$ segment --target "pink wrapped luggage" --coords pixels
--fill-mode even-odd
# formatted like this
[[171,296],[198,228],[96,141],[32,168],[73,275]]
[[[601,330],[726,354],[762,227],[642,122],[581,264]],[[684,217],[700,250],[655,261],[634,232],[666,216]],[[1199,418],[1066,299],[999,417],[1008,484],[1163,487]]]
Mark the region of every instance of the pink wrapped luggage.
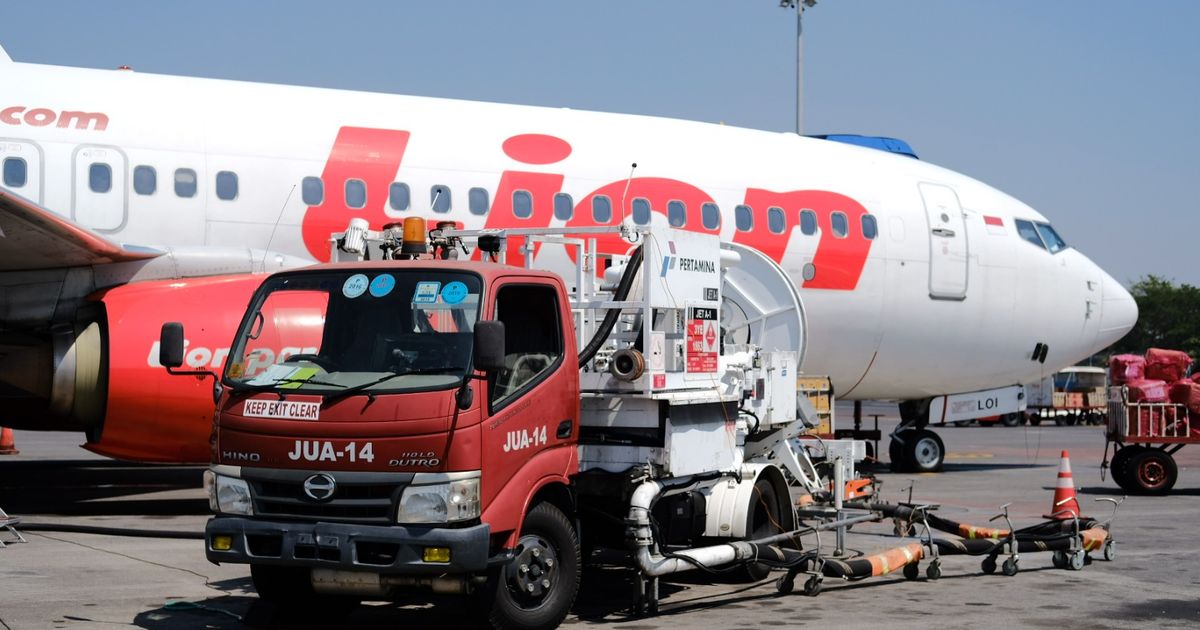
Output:
[[1151,348],[1146,355],[1145,378],[1174,382],[1183,379],[1192,362],[1190,356],[1182,351]]
[[1132,380],[1144,378],[1144,370],[1146,361],[1142,356],[1130,354],[1121,354],[1110,357],[1110,380],[1112,385],[1116,386],[1123,385]]
[[1200,384],[1189,380],[1182,380],[1171,385],[1169,389],[1169,397],[1172,402],[1186,406],[1191,414],[1196,415],[1200,415]]
[[1138,379],[1127,383],[1129,402],[1166,402],[1168,399],[1168,391],[1166,382],[1161,380],[1151,379]]

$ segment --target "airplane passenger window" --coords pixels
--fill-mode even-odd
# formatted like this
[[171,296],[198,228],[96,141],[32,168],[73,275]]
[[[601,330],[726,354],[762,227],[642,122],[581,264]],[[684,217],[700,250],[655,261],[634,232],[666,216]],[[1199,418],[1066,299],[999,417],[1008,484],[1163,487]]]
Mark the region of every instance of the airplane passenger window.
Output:
[[601,195],[596,195],[592,201],[592,210],[593,220],[597,223],[602,224],[606,224],[610,222],[612,218],[612,206],[611,201],[607,196]]
[[347,179],[345,182],[345,203],[347,207],[355,209],[366,207],[367,202],[367,191],[365,181],[358,179]]
[[1021,238],[1034,245],[1040,248],[1047,249],[1032,222],[1026,220],[1016,219],[1015,222],[1018,234]]
[[667,208],[668,212],[668,221],[670,226],[675,227],[681,227],[685,226],[687,221],[686,210],[686,205],[681,201],[673,200],[668,202]]
[[635,223],[639,225],[646,225],[650,223],[651,209],[650,202],[644,198],[635,198],[632,203],[632,216]]
[[322,204],[324,195],[323,182],[319,177],[310,176],[302,179],[301,188],[303,202],[309,206],[317,206]]
[[803,209],[800,213],[800,225],[802,234],[810,236],[816,234],[818,225],[815,212],[810,209]]
[[228,201],[233,200],[238,196],[238,177],[236,173],[228,171],[219,171],[216,176],[216,194],[219,199]]
[[867,214],[862,216],[862,229],[864,238],[871,240],[875,239],[877,237],[878,231],[876,219],[873,215]]
[[401,211],[409,210],[410,204],[410,190],[407,184],[399,182],[395,182],[390,185],[389,190],[389,205],[392,210]]
[[174,189],[177,196],[184,198],[190,198],[195,196],[197,191],[197,179],[196,172],[191,169],[177,169],[174,174]]
[[831,215],[831,226],[834,235],[839,238],[845,238],[848,233],[848,223],[847,216],[842,212],[833,212]]
[[556,219],[564,221],[570,220],[573,216],[573,200],[569,194],[563,193],[559,193],[554,196],[554,215]]
[[1051,253],[1056,253],[1064,249],[1068,246],[1065,242],[1049,224],[1043,223],[1037,223],[1036,225],[1039,232],[1048,248]]
[[785,217],[782,208],[778,207],[768,207],[768,228],[772,233],[781,234],[785,231],[786,225]]
[[472,214],[479,215],[486,215],[489,209],[489,194],[486,189],[477,187],[469,188],[468,201],[469,210]]
[[144,165],[140,165],[134,168],[133,177],[133,186],[136,193],[140,195],[151,195],[156,191],[157,183],[157,177],[156,170],[152,167]]
[[753,227],[753,216],[751,207],[746,205],[739,205],[735,207],[735,226],[738,231],[750,231]]
[[92,163],[89,168],[89,187],[92,192],[101,193],[107,193],[111,191],[112,185],[112,171],[110,165],[103,163]]
[[513,213],[516,218],[527,219],[531,217],[533,213],[533,200],[530,192],[523,190],[516,190],[513,194]]
[[27,181],[27,164],[25,160],[21,158],[9,157],[4,160],[3,167],[3,182],[6,187],[15,188],[23,187]]
[[431,188],[431,198],[432,211],[440,213],[446,213],[450,211],[451,207],[451,193],[448,187],[441,185],[436,185]]
[[716,203],[703,203],[701,208],[702,218],[702,224],[705,229],[712,230],[718,229],[720,225],[720,210]]

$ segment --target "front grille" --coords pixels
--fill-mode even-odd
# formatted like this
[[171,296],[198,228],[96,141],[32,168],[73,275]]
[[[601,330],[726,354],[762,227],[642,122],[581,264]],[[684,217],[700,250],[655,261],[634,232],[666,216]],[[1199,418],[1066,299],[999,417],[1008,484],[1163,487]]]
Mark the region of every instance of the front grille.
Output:
[[282,475],[259,479],[247,478],[253,492],[256,516],[290,519],[317,520],[384,525],[392,523],[399,495],[412,475],[405,475],[403,481],[392,478],[383,481],[381,474],[361,479],[351,475],[333,475],[337,483],[333,498],[319,503],[305,495],[303,488],[304,480],[312,473],[305,473],[301,476],[294,474]]

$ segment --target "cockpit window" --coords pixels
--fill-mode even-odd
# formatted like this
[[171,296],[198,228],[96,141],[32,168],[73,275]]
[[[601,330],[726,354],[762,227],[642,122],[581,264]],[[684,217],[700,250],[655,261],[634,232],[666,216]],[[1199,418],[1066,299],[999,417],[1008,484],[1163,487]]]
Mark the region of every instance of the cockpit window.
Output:
[[1056,253],[1068,247],[1065,242],[1049,224],[1043,223],[1037,223],[1037,229],[1045,243],[1051,253]]
[[1040,248],[1046,249],[1046,246],[1039,235],[1038,231],[1032,222],[1026,220],[1016,219],[1015,224],[1020,237],[1025,240]]

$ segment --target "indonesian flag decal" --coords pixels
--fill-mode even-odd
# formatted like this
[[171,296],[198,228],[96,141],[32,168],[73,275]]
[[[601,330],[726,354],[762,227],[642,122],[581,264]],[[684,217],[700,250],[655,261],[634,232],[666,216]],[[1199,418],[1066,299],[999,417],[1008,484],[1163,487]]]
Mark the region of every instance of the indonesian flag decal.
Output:
[[1006,231],[1003,219],[999,217],[984,215],[983,218],[988,233],[994,235],[1005,235]]

